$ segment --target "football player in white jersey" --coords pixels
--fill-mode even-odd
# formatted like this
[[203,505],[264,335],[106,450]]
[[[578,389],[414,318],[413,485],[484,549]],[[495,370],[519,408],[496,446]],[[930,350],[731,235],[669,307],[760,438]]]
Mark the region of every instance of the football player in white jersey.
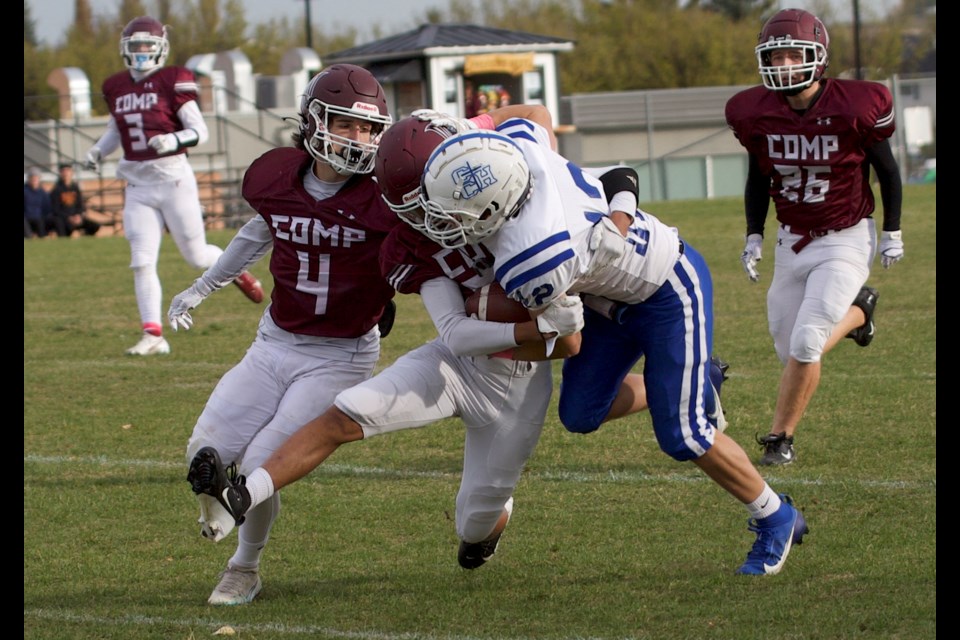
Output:
[[[596,429],[615,405],[623,378],[642,356],[647,400],[660,449],[678,461],[691,460],[723,488],[746,506],[756,539],[738,573],[759,575],[779,573],[793,544],[801,542],[808,525],[789,497],[773,492],[736,442],[720,431],[710,413],[713,391],[707,377],[713,322],[711,275],[703,258],[670,227],[649,214],[638,209],[624,239],[610,222],[602,183],[553,151],[542,127],[525,120],[508,120],[494,131],[468,131],[443,141],[427,161],[422,180],[423,232],[444,247],[454,248],[483,241],[495,257],[495,276],[508,294],[532,310],[542,309],[564,294],[591,294],[627,305],[616,320],[587,317],[579,356],[565,361],[560,403],[560,419],[570,431],[587,432]],[[604,245],[622,243],[619,259],[598,261],[592,248],[597,226],[606,234]]]
[[[407,354],[373,378],[340,393],[330,409],[300,429],[258,469],[253,469],[242,484],[231,484],[217,448],[202,449],[194,459],[191,474],[206,480],[193,491],[218,498],[228,511],[217,525],[223,534],[285,486],[306,475],[343,444],[399,430],[420,427],[446,417],[459,416],[466,427],[463,477],[457,497],[455,522],[460,543],[457,560],[465,570],[483,565],[495,552],[503,530],[512,512],[514,487],[541,434],[552,386],[551,367],[535,361],[547,358],[545,343],[551,343],[551,358],[575,354],[580,342],[578,333],[584,313],[578,296],[560,297],[533,322],[483,322],[465,316],[464,293],[493,281],[492,256],[480,245],[447,250],[404,224],[385,241],[380,257],[383,272],[400,293],[419,293],[441,337]],[[423,163],[440,141],[468,125],[444,114],[420,112],[420,116],[403,119],[386,131],[377,153],[376,174],[386,201],[398,216],[408,221],[422,219],[417,200]],[[472,126],[494,126],[489,115],[478,117]],[[531,115],[539,113],[548,119],[549,113],[533,109]],[[644,409],[642,391],[636,409]],[[635,195],[627,209],[636,209]]]
[[[223,249],[207,243],[196,177],[187,159],[187,150],[206,141],[209,134],[198,105],[198,87],[192,71],[181,66],[164,66],[170,49],[166,27],[153,17],[143,16],[130,20],[121,33],[120,53],[127,69],[108,77],[103,84],[103,94],[111,115],[105,132],[86,154],[86,168],[97,170],[102,160],[122,146],[123,154],[117,169],[118,176],[126,180],[123,214],[123,231],[130,245],[134,287],[143,333],[138,343],[125,351],[129,355],[143,356],[170,353],[170,346],[163,336],[161,304],[162,292],[157,265],[164,229],[168,230],[185,260],[192,268],[203,269],[213,265]],[[233,280],[251,301],[259,304],[264,296],[261,284],[245,270]]]

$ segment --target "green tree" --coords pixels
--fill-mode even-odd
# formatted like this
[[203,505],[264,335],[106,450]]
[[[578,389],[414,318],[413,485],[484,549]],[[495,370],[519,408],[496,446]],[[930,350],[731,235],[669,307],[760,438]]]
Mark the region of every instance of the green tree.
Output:
[[[445,9],[432,7],[411,18],[414,26],[426,23],[471,23],[554,36],[575,41],[575,51],[563,55],[559,66],[563,94],[591,92],[702,86],[753,84],[758,82],[753,47],[764,20],[779,4],[770,0],[588,0],[449,0]],[[122,69],[116,49],[121,28],[132,18],[150,14],[170,26],[171,64],[184,64],[192,55],[240,49],[249,59],[255,73],[277,74],[281,57],[292,48],[304,45],[305,20],[278,19],[251,26],[246,20],[241,0],[119,0],[116,14],[93,15],[89,0],[74,0],[75,18],[64,43],[48,49],[36,43],[35,23],[26,0],[24,4],[25,96],[51,94],[45,80],[52,69],[62,66],[78,66],[89,76],[95,96],[105,78]],[[931,0],[903,0],[885,19],[865,12],[861,17],[861,63],[869,79],[877,79],[919,69],[922,62],[936,54],[936,3]],[[807,6],[826,23],[831,39],[830,76],[852,76],[855,56],[852,17],[843,5],[838,14],[830,0],[815,0]],[[312,46],[321,57],[356,45],[359,35],[355,28],[321,22],[312,26]],[[95,111],[105,113],[101,100],[93,99]],[[382,30],[375,24],[373,31],[383,38]]]
[[58,100],[47,84],[46,80],[51,70],[57,67],[50,62],[50,50],[43,47],[34,47],[25,41],[24,46],[24,120],[43,120],[57,117]]
[[777,0],[690,0],[687,4],[687,9],[698,8],[719,13],[736,22],[756,20],[761,16],[768,15],[777,7]]
[[132,20],[138,17],[147,16],[156,17],[147,10],[144,4],[141,0],[121,0],[116,22],[118,26],[121,30]]
[[92,10],[88,0],[75,0],[74,7],[74,24],[68,29],[68,33],[72,30],[77,37],[81,37],[85,39],[93,38],[94,34],[94,26]]
[[31,8],[27,0],[24,0],[24,42],[29,44],[35,48],[38,44],[36,33],[36,22],[32,15]]
[[253,25],[252,37],[248,38],[240,48],[250,61],[253,68],[258,69],[260,73],[269,74],[277,74],[279,70],[279,63],[286,51],[297,46],[302,46],[302,27],[298,29],[291,25],[287,19],[272,19],[265,23]]

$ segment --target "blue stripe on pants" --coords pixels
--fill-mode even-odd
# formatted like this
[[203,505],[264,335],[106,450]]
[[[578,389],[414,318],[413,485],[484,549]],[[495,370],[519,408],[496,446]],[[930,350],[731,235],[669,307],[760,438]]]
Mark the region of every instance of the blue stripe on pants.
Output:
[[606,416],[624,377],[642,357],[647,397],[656,436],[662,450],[677,460],[688,460],[703,455],[713,442],[713,429],[706,417],[705,403],[714,403],[707,375],[712,344],[713,314],[713,287],[708,267],[700,254],[687,244],[667,282],[647,301],[627,308],[622,326],[587,309],[580,354],[564,362],[559,405],[560,420],[568,430],[584,434],[596,430]]

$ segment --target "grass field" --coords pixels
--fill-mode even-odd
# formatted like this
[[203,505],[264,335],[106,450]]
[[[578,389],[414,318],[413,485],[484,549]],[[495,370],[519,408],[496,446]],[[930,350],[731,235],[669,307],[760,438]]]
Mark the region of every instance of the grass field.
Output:
[[[239,639],[332,638],[359,640],[620,639],[923,639],[936,637],[936,186],[906,186],[903,225],[907,257],[889,271],[876,266],[870,282],[880,290],[876,341],[865,350],[846,340],[825,358],[823,382],[798,431],[796,464],[763,471],[776,490],[789,492],[805,513],[812,531],[778,576],[754,578],[733,575],[752,543],[744,509],[688,464],[676,463],[658,451],[646,414],[625,419],[586,437],[566,433],[552,408],[543,437],[517,489],[515,513],[494,561],[472,573],[458,568],[452,515],[461,466],[462,426],[455,420],[346,446],[306,479],[283,490],[283,508],[261,566],[265,589],[253,605],[212,609],[205,602],[236,543],[236,534],[216,545],[200,538],[182,454],[196,418],[220,376],[242,357],[254,335],[262,307],[253,306],[233,287],[216,294],[196,310],[194,330],[168,335],[172,355],[142,359],[122,355],[140,336],[126,241],[120,237],[24,242],[24,639],[200,639],[230,625]],[[750,284],[740,268],[743,222],[739,198],[650,205],[705,255],[713,270],[716,289],[716,352],[733,365],[723,393],[731,434],[755,458],[760,452],[753,438],[770,427],[780,368],[765,328],[765,294],[773,266],[772,239],[767,237],[761,284]],[[401,297],[395,332],[383,342],[383,365],[435,335],[418,298]],[[195,277],[166,238],[160,264],[166,304]],[[231,232],[212,232],[211,240],[225,246]],[[253,271],[268,284],[265,260]]]

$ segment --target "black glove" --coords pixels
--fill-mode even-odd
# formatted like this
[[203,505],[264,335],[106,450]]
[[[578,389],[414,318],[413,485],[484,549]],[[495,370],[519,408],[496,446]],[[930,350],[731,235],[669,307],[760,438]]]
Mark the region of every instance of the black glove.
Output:
[[394,324],[396,313],[396,303],[391,299],[386,306],[378,322],[378,327],[380,331],[380,335],[381,339],[387,337],[391,331]]

